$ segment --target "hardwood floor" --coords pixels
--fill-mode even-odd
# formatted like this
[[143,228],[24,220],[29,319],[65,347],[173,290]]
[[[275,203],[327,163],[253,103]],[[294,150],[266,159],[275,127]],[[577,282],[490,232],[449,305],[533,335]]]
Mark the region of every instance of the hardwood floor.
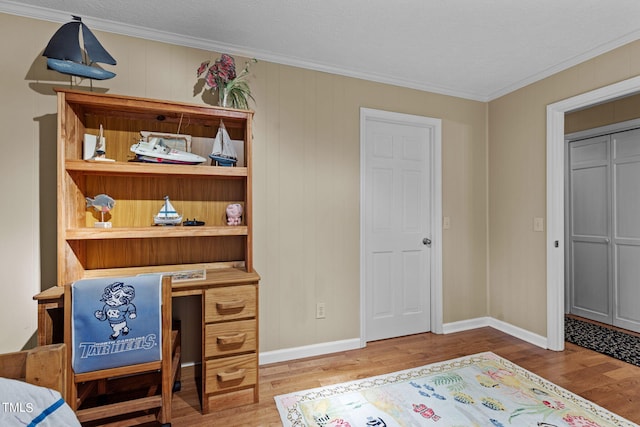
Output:
[[366,348],[323,356],[260,366],[260,402],[252,405],[201,415],[196,382],[193,368],[184,368],[182,375],[182,390],[174,395],[172,426],[281,426],[280,420],[273,397],[277,395],[396,371],[485,351],[491,351],[539,375],[636,423],[640,423],[640,367],[567,343],[563,353],[545,350],[488,327],[448,335],[422,334],[368,343]]

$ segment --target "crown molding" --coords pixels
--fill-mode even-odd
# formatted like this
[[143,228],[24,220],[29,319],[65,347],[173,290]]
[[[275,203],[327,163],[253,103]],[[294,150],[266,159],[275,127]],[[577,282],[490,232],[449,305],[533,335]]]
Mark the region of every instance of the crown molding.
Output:
[[[268,51],[260,51],[246,47],[207,39],[193,37],[106,20],[88,16],[82,18],[92,29],[127,36],[209,51],[222,52],[243,57],[254,58],[264,61],[374,82],[475,101],[489,102],[612,50],[634,41],[640,39],[640,29],[610,42],[600,45],[589,51],[571,58],[558,64],[490,93],[474,91],[462,91],[456,88],[440,86],[417,81],[399,79],[391,76],[369,72],[348,69],[331,64],[320,63],[278,54]],[[60,23],[68,22],[72,13],[35,6],[30,6],[6,0],[0,0],[0,12],[36,19]]]
[[[367,72],[351,70],[329,64],[325,64],[304,60],[299,58],[281,55],[266,51],[258,51],[246,47],[152,29],[87,16],[83,16],[83,22],[87,23],[94,30],[106,32],[203,50],[221,52],[245,57],[254,58],[264,61],[316,71],[407,88],[478,101],[484,101],[485,97],[481,94],[462,91],[451,88],[425,84],[421,82],[398,79],[389,76]],[[71,12],[54,10],[46,8],[26,5],[4,0],[0,0],[0,12],[36,19],[59,23],[70,21]]]
[[506,86],[499,90],[492,93],[487,96],[487,102],[496,99],[536,82],[544,79],[565,70],[599,56],[630,43],[640,39],[640,30],[632,32],[612,41],[596,47],[580,55],[575,56],[551,67],[541,72],[532,75],[527,78]]

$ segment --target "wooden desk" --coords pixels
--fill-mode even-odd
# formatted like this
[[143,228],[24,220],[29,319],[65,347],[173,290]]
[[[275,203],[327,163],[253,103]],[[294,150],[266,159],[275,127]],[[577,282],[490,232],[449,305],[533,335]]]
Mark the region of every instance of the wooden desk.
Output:
[[[213,287],[243,285],[246,284],[258,284],[260,277],[255,271],[249,272],[236,268],[222,268],[207,270],[206,279],[202,280],[188,281],[180,282],[172,284],[172,297],[179,297],[195,295],[202,296],[205,290]],[[63,300],[64,286],[54,286],[41,292],[32,298],[38,302],[38,328],[37,335],[38,345],[46,345],[54,343],[54,328],[54,324],[57,328],[58,322],[57,316],[50,311],[57,309],[62,309],[64,305]]]
[[[172,284],[172,297],[200,296],[202,304],[202,412],[207,413],[211,410],[218,410],[258,402],[258,291],[259,275],[254,271],[249,272],[236,268],[207,269],[206,279],[180,282]],[[64,286],[54,286],[32,297],[38,302],[38,345],[46,345],[62,341],[63,332]]]

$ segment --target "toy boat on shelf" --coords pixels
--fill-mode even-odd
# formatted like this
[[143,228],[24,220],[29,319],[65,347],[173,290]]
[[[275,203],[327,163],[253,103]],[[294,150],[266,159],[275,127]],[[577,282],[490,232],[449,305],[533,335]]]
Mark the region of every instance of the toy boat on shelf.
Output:
[[154,216],[154,224],[159,225],[177,225],[181,223],[182,219],[182,215],[178,214],[174,207],[170,202],[168,196],[164,196],[165,202],[157,215]]
[[183,222],[184,227],[185,226],[204,226],[206,222],[198,220],[195,218],[192,220],[191,220],[187,218],[187,220]]
[[223,122],[221,121],[215,138],[213,142],[213,146],[212,153],[208,156],[219,166],[234,166],[237,162],[237,154],[230,137]]
[[[90,30],[81,21],[81,17],[73,16],[73,21],[67,23],[60,27],[50,40],[42,55],[47,57],[47,67],[64,74],[98,80],[112,79],[116,74],[92,65],[96,63],[116,65],[116,61],[105,49]],[[82,40],[84,49],[79,45]]]
[[169,147],[162,138],[156,137],[152,137],[147,141],[141,140],[137,143],[131,146],[130,151],[136,154],[138,160],[143,162],[156,163],[179,164],[190,164],[188,165],[200,164],[206,161],[206,158],[200,156],[195,154]]

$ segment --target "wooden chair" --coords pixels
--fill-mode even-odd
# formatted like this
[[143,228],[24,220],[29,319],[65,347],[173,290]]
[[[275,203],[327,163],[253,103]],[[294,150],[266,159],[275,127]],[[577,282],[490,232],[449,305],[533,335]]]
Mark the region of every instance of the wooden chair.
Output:
[[[146,324],[151,317],[145,318],[141,308],[150,307],[159,300],[147,297],[146,291],[140,292],[142,286],[140,280],[145,275],[128,278],[110,278],[81,280],[65,287],[64,298],[64,339],[68,350],[67,359],[68,384],[67,401],[83,424],[98,420],[119,421],[124,418],[147,423],[152,416],[164,426],[171,426],[171,407],[173,387],[179,379],[180,361],[180,331],[172,331],[171,277],[166,276],[161,279],[156,276],[146,276],[147,279],[155,277],[155,286],[160,298],[160,307],[147,309],[146,313],[154,312],[162,318],[150,321],[148,327],[159,326],[162,336],[152,345],[155,333],[149,333]],[[107,293],[117,299],[123,295],[123,285],[132,284],[135,289],[133,300],[122,300],[123,305],[117,306],[112,300],[109,306],[105,284],[120,286],[114,295],[111,290]],[[90,295],[89,301],[97,299],[93,304],[83,301],[85,320],[78,320],[80,308],[73,309],[75,291],[76,299]],[[93,359],[105,362],[107,367],[82,366],[82,355],[89,359],[93,355],[99,355]],[[99,332],[94,340],[86,340],[86,328],[95,326]],[[104,290],[103,296],[94,297],[97,287]],[[145,349],[153,354],[139,356]],[[95,287],[88,295],[87,284]],[[137,333],[147,333],[143,336],[136,336]],[[137,354],[132,348],[142,350]],[[113,362],[113,357],[123,359]],[[144,361],[146,357],[156,360]],[[117,322],[126,317],[126,322]],[[79,329],[74,332],[74,323]],[[86,289],[82,293],[77,289]],[[121,317],[117,318],[118,311]]]

